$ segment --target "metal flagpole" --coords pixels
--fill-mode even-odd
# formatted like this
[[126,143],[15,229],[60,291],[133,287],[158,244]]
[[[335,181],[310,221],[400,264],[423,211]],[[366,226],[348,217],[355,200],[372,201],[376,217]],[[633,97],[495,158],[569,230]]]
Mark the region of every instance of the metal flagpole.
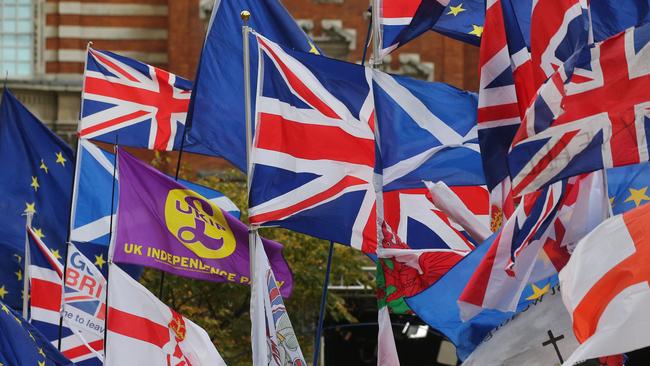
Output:
[[[74,168],[72,184],[72,191],[70,199],[69,218],[66,246],[63,267],[63,284],[65,284],[67,273],[67,269],[69,249],[74,222],[76,215],[77,185],[80,171],[81,159],[79,156],[79,139],[81,127],[81,123],[84,106],[84,100],[83,95],[85,88],[85,83],[87,64],[90,49],[93,43],[92,41],[87,42],[86,57],[84,65],[84,72],[82,78],[82,90],[79,117],[78,118],[77,136],[76,140],[74,160]],[[57,347],[60,352],[61,349],[61,344],[63,320],[62,307],[60,311],[58,335],[58,342]],[[62,293],[61,306],[63,306],[63,297],[64,293]]]
[[107,333],[109,317],[109,306],[108,302],[109,294],[109,286],[110,268],[112,264],[112,254],[110,246],[114,244],[113,241],[113,214],[115,190],[115,180],[116,172],[118,161],[118,134],[116,137],[114,148],[114,161],[112,182],[111,199],[111,213],[109,231],[109,247],[108,266],[108,270],[106,276],[106,289],[104,321],[104,364],[106,363],[107,347]]
[[30,250],[28,229],[31,228],[33,216],[32,212],[31,213],[26,214],[25,243],[24,257],[23,264],[24,262],[23,278],[23,306],[22,315],[25,320],[29,319],[28,318],[29,295],[29,268],[31,260],[30,257]]
[[332,262],[334,246],[334,242],[330,240],[329,246],[329,250],[325,275],[323,286],[321,299],[319,316],[316,335],[314,349],[313,366],[317,366],[318,364],[320,351],[321,339],[325,311],[326,309],[326,303],[328,292],[328,288]]
[[[251,160],[252,142],[252,121],[250,75],[250,60],[249,37],[252,29],[247,25],[251,15],[249,11],[243,10],[240,14],[243,24],[242,28],[243,44],[244,83],[245,101],[246,144],[247,158],[247,195],[249,210],[250,208],[250,194],[252,175],[252,164]],[[251,290],[254,276],[254,263],[256,239],[257,230],[249,224],[249,251]]]

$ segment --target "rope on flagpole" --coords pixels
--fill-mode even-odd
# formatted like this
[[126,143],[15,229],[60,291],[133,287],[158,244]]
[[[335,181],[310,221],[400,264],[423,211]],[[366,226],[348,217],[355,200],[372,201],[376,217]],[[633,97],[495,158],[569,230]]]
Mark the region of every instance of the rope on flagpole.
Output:
[[318,323],[316,331],[316,336],[315,340],[313,361],[312,365],[317,366],[319,361],[320,349],[322,332],[323,328],[324,317],[326,309],[326,304],[328,292],[329,281],[331,270],[334,246],[334,242],[330,241],[329,245],[329,249],[326,269],[322,292],[321,299]]
[[[93,44],[90,40],[87,44],[86,53],[86,58],[84,64],[84,72],[82,78],[82,86],[80,108],[78,120],[77,132],[75,142],[74,166],[70,200],[69,203],[69,220],[67,230],[67,238],[64,257],[63,270],[62,280],[64,285],[67,278],[67,269],[69,249],[76,211],[77,184],[79,177],[81,159],[79,157],[79,143],[82,117],[84,108],[84,98],[83,98],[85,87],[86,73],[89,54],[89,51]],[[59,324],[57,349],[61,351],[63,316],[62,312],[64,301],[64,292],[62,292],[61,305],[59,317]]]

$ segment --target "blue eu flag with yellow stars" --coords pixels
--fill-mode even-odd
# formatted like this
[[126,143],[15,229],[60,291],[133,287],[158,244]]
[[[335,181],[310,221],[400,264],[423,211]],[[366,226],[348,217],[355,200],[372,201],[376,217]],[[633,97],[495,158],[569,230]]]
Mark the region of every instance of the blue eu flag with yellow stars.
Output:
[[67,359],[52,345],[31,325],[13,311],[4,303],[0,300],[0,365],[25,366],[53,366],[74,365]]
[[607,171],[608,187],[610,202],[614,214],[620,214],[650,202],[650,194],[649,190],[650,184],[650,163],[643,163],[641,164],[631,165],[609,169]]
[[19,310],[22,306],[22,283],[24,268],[24,255],[26,215],[33,214],[32,226],[35,231],[57,256],[63,256],[66,241],[73,169],[73,153],[69,146],[59,138],[17,100],[15,96],[5,88],[0,105],[0,201],[0,210],[3,220],[0,226],[0,299],[13,308]]

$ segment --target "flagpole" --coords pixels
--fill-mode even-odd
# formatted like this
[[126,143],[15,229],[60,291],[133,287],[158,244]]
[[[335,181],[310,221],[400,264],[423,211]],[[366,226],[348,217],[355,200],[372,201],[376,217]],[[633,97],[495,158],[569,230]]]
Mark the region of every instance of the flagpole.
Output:
[[329,249],[326,269],[322,292],[318,322],[315,342],[314,351],[313,361],[312,365],[317,366],[319,361],[320,348],[323,325],[324,320],[324,316],[326,308],[326,303],[328,292],[328,288],[332,262],[334,246],[334,242],[330,241],[329,245]]
[[[80,107],[77,130],[76,139],[74,159],[74,167],[69,211],[69,220],[67,232],[67,238],[64,257],[62,280],[63,282],[63,290],[65,289],[64,285],[66,280],[67,272],[67,266],[70,241],[76,215],[77,185],[80,170],[81,160],[79,157],[79,144],[82,115],[83,115],[84,101],[83,95],[85,88],[85,83],[88,57],[89,51],[93,43],[92,41],[87,42],[86,54],[86,58],[84,62],[84,70],[82,78],[82,85]],[[63,319],[63,315],[62,313],[64,300],[63,296],[65,291],[63,291],[61,296],[61,305],[59,321],[58,338],[57,349],[61,351],[61,346]]]
[[23,287],[23,306],[22,315],[25,320],[28,320],[29,292],[29,268],[31,260],[29,240],[29,236],[28,231],[32,224],[33,214],[29,212],[26,216],[25,244],[24,256]]
[[108,268],[106,275],[106,289],[104,313],[104,343],[103,347],[104,351],[104,359],[103,363],[106,364],[107,346],[107,336],[109,308],[108,302],[109,294],[109,286],[110,268],[112,264],[112,254],[110,246],[113,245],[113,219],[114,215],[112,214],[114,206],[115,187],[118,158],[118,139],[119,135],[116,135],[114,150],[113,175],[112,176],[111,205],[111,211],[109,231],[109,245]]

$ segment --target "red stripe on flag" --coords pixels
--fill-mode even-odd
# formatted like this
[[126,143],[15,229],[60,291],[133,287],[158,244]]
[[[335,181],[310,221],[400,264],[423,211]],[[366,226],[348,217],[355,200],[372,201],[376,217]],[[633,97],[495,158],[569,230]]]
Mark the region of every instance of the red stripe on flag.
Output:
[[328,117],[337,119],[341,119],[328,105],[312,92],[310,88],[302,82],[298,76],[293,73],[293,72],[267,44],[258,36],[258,40],[263,46],[267,53],[276,61],[291,87],[295,90],[295,92],[305,100],[309,104],[323,114]]
[[57,283],[35,278],[31,278],[31,306],[42,309],[59,312],[61,304],[62,285]]
[[489,194],[486,188],[478,186],[451,186],[450,188],[461,200],[471,212],[477,215],[489,215]]
[[567,147],[570,142],[579,132],[578,130],[565,133],[548,152],[522,181],[512,189],[514,195],[518,196],[524,188],[525,188],[546,169],[551,162],[555,160],[560,153]]
[[482,307],[493,267],[495,262],[497,251],[502,234],[500,232],[492,243],[485,256],[465,287],[459,299],[459,302],[463,302],[477,306]]
[[[70,360],[91,354],[93,352],[85,345],[82,345],[75,347],[62,351],[63,355]],[[98,352],[103,350],[104,343],[103,339],[100,339],[87,344],[94,350]]]
[[261,224],[270,221],[279,220],[285,217],[296,213],[302,210],[310,207],[334,196],[349,187],[362,184],[369,184],[364,180],[351,176],[347,176],[329,188],[316,195],[312,196],[307,199],[285,208],[265,213],[250,216],[249,219],[251,224]]
[[384,0],[382,4],[382,14],[383,18],[408,18],[414,16],[422,1],[423,0]]
[[485,37],[483,37],[480,48],[480,68],[488,62],[499,52],[505,48],[507,51],[507,46],[504,22],[500,0],[496,0],[486,11],[484,26],[484,31]]
[[356,164],[362,164],[370,167],[374,167],[374,141],[353,136],[338,127],[301,123],[286,119],[279,115],[264,113],[260,113],[259,119],[260,123],[257,135],[257,147],[264,149],[282,152],[298,158],[313,160],[321,160],[325,159]]
[[482,107],[478,108],[477,117],[478,123],[481,123],[521,117],[520,116],[519,111],[519,107],[517,103],[506,104]]
[[119,124],[123,122],[142,117],[151,113],[146,111],[137,111],[127,115],[123,115],[123,116],[88,127],[80,131],[80,136],[82,137],[91,133],[105,129]]
[[159,324],[148,319],[125,312],[115,308],[109,308],[108,323],[108,330],[121,335],[143,341],[161,348],[170,341],[169,328]]
[[98,60],[98,61],[107,65],[111,68],[118,72],[124,77],[131,81],[135,82],[139,81],[135,78],[128,72],[123,69],[119,66],[109,60],[100,53],[94,50],[90,50],[91,55]]

